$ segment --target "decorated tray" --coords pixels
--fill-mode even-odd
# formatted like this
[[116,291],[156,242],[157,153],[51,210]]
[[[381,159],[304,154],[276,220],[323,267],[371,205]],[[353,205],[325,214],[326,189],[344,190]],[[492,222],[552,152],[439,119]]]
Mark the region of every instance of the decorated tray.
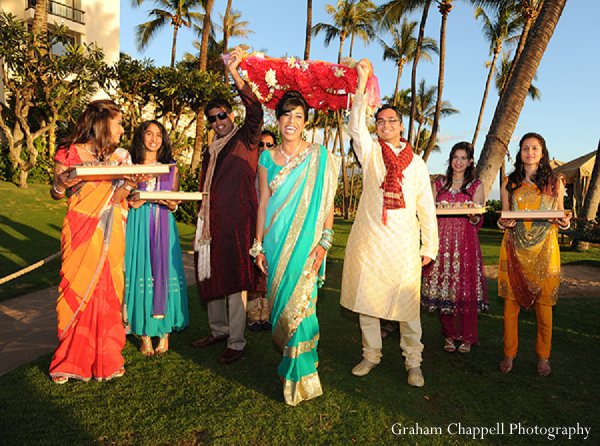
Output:
[[570,211],[556,210],[523,210],[519,211],[501,211],[501,218],[506,219],[520,219],[529,220],[552,219],[563,218]]
[[156,176],[170,173],[169,172],[169,164],[162,164],[160,165],[141,165],[119,166],[79,166],[75,167],[70,171],[69,178],[80,178],[84,180],[105,180],[120,179],[130,175],[149,175]]
[[185,201],[197,201],[202,200],[203,194],[202,192],[198,192],[154,191],[135,191],[132,197],[136,200],[147,200],[151,201],[162,200]]
[[483,214],[487,212],[486,207],[460,207],[444,208],[438,207],[435,214],[444,216],[445,215],[464,215]]

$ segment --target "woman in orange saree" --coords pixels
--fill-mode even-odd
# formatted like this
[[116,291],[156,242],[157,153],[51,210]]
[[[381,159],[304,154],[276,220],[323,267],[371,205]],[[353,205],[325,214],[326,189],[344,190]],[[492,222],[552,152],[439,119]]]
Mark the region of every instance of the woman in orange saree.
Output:
[[[547,220],[527,220],[499,219],[499,228],[505,229],[500,252],[498,282],[498,296],[505,298],[504,311],[504,357],[500,364],[500,370],[504,373],[511,372],[518,345],[518,317],[521,307],[528,309],[535,308],[537,324],[536,352],[538,357],[537,371],[540,376],[547,376],[551,371],[549,360],[551,347],[552,329],[552,306],[557,302],[560,279],[560,254],[557,236],[558,228],[567,229],[570,223],[568,216],[562,218]],[[502,211],[563,210],[564,179],[553,174],[549,164],[549,156],[545,141],[541,135],[534,133],[527,133],[520,141],[515,169],[503,183],[501,189]]]
[[123,267],[124,257],[124,233],[127,214],[127,197],[135,183],[131,180],[82,181],[76,178],[69,178],[70,167],[78,165],[123,165],[132,164],[127,151],[116,147],[123,132],[120,113],[115,104],[108,100],[92,101],[79,118],[75,133],[62,144],[55,157],[54,180],[51,190],[52,198],[57,199],[67,196],[67,211],[62,228],[61,239],[62,261],[57,306],[58,336],[59,342],[50,365],[50,375],[55,383],[64,384],[71,378],[86,381],[92,378],[100,381],[122,376],[125,371],[121,352],[125,343],[125,333],[122,320],[121,307],[124,285]]

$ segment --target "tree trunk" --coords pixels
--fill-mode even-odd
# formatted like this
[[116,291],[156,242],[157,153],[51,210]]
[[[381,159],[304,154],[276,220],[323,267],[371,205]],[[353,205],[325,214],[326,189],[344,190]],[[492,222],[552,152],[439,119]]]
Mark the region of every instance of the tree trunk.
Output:
[[309,60],[310,58],[311,41],[312,27],[312,0],[307,0],[307,17],[306,24],[305,39],[304,60]]
[[483,183],[485,196],[488,196],[499,168],[506,153],[508,144],[513,133],[534,76],[564,8],[567,0],[545,0],[539,15],[532,28],[514,72],[498,104],[477,165],[477,175]]
[[176,52],[177,40],[178,30],[179,26],[175,25],[173,31],[172,46],[170,67],[174,69],[176,57]]
[[397,77],[394,91],[393,100],[392,99],[393,105],[396,105],[399,88],[400,81],[402,74],[403,66],[403,62],[399,62],[397,72]]
[[423,7],[423,11],[420,23],[418,38],[413,61],[411,76],[411,106],[409,120],[409,125],[407,139],[414,147],[414,142],[412,138],[413,134],[413,125],[416,113],[417,79],[417,67],[421,52],[427,18],[431,2],[431,0],[427,0]]
[[445,51],[445,41],[447,17],[453,7],[452,0],[444,0],[439,6],[441,16],[440,39],[440,46],[439,67],[438,82],[436,106],[430,137],[427,145],[424,151],[423,160],[426,162],[436,143],[438,127],[441,114],[444,77]]
[[[226,53],[228,48],[229,31],[229,24],[230,12],[232,4],[232,0],[228,0],[224,16],[223,23],[223,53]],[[227,72],[225,69],[225,74],[227,78]]]
[[588,221],[593,221],[596,217],[596,216],[600,202],[600,142],[599,140],[594,166],[591,177],[590,182],[584,202],[581,218]]
[[47,24],[48,10],[49,0],[37,0],[35,4],[34,16],[32,28],[32,31],[36,39],[41,37],[45,41],[47,37]]
[[349,212],[348,207],[349,203],[348,196],[348,179],[346,165],[346,159],[344,147],[343,132],[343,128],[342,111],[336,111],[337,122],[338,126],[338,139],[340,151],[341,160],[342,176],[342,186],[343,208],[343,217],[346,221],[349,217]]
[[494,53],[489,72],[487,78],[483,96],[482,101],[480,108],[477,122],[472,142],[474,148],[476,143],[477,138],[480,128],[484,112],[488,94],[491,83],[496,62],[499,54],[501,50],[501,46],[494,50]]
[[[210,14],[215,0],[207,0],[205,8],[205,12],[203,24],[199,62],[199,71],[206,71],[208,55],[208,46],[211,27]],[[202,150],[202,143],[204,131],[204,118],[203,109],[201,106],[196,112],[196,135],[190,168],[191,174],[195,174],[201,158]]]

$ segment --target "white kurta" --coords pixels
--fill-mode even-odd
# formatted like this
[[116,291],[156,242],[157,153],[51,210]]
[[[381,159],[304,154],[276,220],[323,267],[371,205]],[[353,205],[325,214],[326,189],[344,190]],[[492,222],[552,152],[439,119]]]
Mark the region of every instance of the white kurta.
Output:
[[361,162],[363,173],[363,189],[356,216],[348,241],[344,261],[341,297],[341,305],[355,312],[389,320],[404,321],[420,319],[421,255],[435,259],[438,249],[437,221],[429,174],[425,164],[420,156],[415,156],[404,172],[402,187],[406,208],[387,210],[387,226],[382,222],[383,192],[381,187],[386,171],[379,142],[371,138],[366,125],[366,95],[356,93],[349,122],[349,128],[357,158]]

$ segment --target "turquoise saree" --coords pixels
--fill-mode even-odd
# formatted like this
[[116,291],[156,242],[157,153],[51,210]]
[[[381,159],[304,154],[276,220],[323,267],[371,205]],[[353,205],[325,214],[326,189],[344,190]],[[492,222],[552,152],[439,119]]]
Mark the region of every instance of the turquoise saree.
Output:
[[283,354],[282,360],[278,367],[278,373],[283,382],[284,399],[287,404],[294,406],[300,402],[322,395],[322,390],[317,370],[318,362],[317,347],[319,339],[319,326],[316,314],[317,284],[324,277],[325,259],[318,276],[311,274],[312,259],[308,256],[320,240],[324,223],[333,205],[339,168],[339,160],[317,143],[308,147],[288,164],[282,167],[274,163],[270,151],[263,151],[259,163],[266,170],[271,196],[267,207],[263,245],[269,270],[267,282],[267,297],[272,308],[273,334],[274,343]]

